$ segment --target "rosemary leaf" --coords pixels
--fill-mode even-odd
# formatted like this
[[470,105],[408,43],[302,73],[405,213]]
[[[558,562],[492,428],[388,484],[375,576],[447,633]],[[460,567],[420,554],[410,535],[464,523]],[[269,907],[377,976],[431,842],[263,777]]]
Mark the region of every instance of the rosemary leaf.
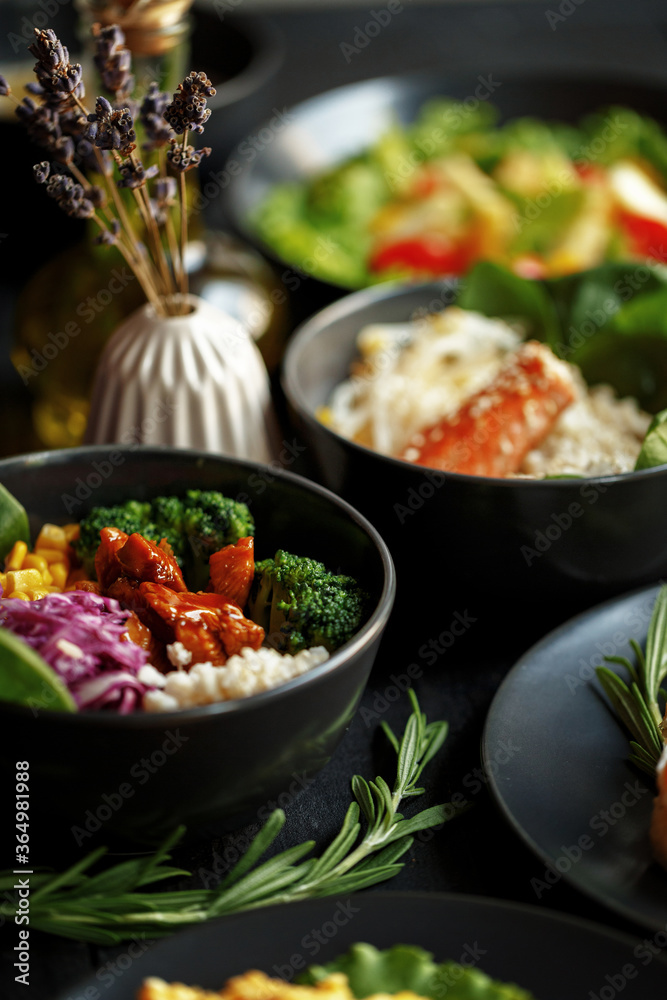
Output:
[[252,841],[246,852],[219,885],[218,890],[224,889],[235,883],[258,862],[259,858],[263,855],[277,837],[285,822],[285,813],[280,809],[276,809]]
[[376,814],[375,806],[369,786],[365,779],[359,775],[355,775],[352,780],[351,784],[352,792],[368,824],[371,825],[374,823]]
[[360,832],[359,815],[359,807],[355,801],[349,807],[339,834],[315,863],[309,876],[311,880],[317,880],[324,874],[335,868],[350,851]]
[[645,654],[635,639],[630,641],[636,660],[634,666],[627,658],[620,656],[605,656],[605,661],[619,665],[627,671],[630,679],[629,684],[620,676],[608,667],[602,666],[596,668],[596,674],[620,721],[630,733],[631,761],[642,770],[653,776],[666,741],[663,731],[664,695],[661,685],[667,675],[667,586],[662,586],[658,594],[648,628]]
[[[116,944],[140,934],[153,938],[161,937],[181,927],[199,923],[219,915],[275,904],[360,890],[389,879],[404,867],[400,860],[413,844],[412,833],[441,824],[458,813],[445,805],[432,806],[405,819],[399,807],[404,799],[424,794],[416,782],[424,768],[442,746],[448,729],[445,722],[428,723],[413,692],[409,691],[413,710],[399,741],[386,724],[382,726],[396,754],[396,775],[392,789],[380,775],[370,782],[355,774],[350,785],[354,796],[337,835],[319,857],[305,859],[315,846],[313,840],[293,846],[259,863],[284,826],[285,814],[277,808],[254,838],[244,856],[215,889],[144,891],[147,885],[189,873],[168,864],[171,850],[183,834],[183,828],[176,830],[152,856],[128,860],[90,876],[87,871],[100,861],[105,852],[101,847],[62,873],[32,875],[31,926],[48,933],[100,945]],[[15,916],[15,902],[0,902],[0,918]],[[11,889],[15,881],[13,873],[0,873],[0,888]],[[367,826],[363,835],[360,820],[362,814]]]

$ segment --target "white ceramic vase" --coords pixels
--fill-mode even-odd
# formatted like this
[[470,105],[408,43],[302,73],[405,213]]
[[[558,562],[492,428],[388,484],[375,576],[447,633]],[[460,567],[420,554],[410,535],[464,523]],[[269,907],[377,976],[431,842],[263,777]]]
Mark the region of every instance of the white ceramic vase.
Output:
[[277,429],[266,368],[256,345],[240,323],[197,296],[187,295],[191,311],[186,315],[160,317],[149,303],[123,321],[104,348],[95,376],[85,441],[89,444],[114,443],[138,443],[190,448],[267,463],[276,453]]

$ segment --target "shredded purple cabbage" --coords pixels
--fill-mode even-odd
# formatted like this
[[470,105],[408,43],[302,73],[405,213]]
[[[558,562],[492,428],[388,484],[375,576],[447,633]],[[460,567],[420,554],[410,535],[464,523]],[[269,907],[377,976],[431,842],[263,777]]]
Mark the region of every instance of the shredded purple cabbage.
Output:
[[119,601],[87,591],[75,590],[62,593],[52,593],[32,602],[14,598],[0,598],[0,625],[11,630],[37,651],[65,682],[79,709],[104,709],[125,714],[141,708],[144,693],[154,687],[138,680],[137,673],[147,662],[148,653],[135,643],[122,638],[127,632],[126,624],[131,612],[121,609]]

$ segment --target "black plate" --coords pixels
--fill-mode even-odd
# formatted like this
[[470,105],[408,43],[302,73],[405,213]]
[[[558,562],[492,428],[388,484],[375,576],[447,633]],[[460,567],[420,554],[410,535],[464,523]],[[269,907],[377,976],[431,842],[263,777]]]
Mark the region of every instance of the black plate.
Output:
[[[659,957],[647,960],[643,944],[594,924],[540,909],[480,898],[432,893],[420,894],[387,892],[318,900],[230,916],[179,934],[152,948],[132,963],[131,967],[104,992],[105,1000],[132,1000],[144,977],[152,975],[218,990],[228,977],[250,969],[260,969],[271,975],[291,979],[309,964],[326,962],[345,952],[353,942],[366,941],[382,949],[397,943],[416,944],[432,952],[437,960],[451,959],[476,966],[496,978],[516,983],[533,992],[537,1000],[591,1000],[616,995],[614,983],[622,988],[623,1000],[655,1000],[665,992],[667,967]],[[66,996],[71,1000],[100,995],[85,990],[98,989],[100,980],[94,977]]]
[[[396,120],[407,125],[415,119],[425,100],[444,95],[462,101],[464,110],[491,89],[490,101],[498,108],[502,120],[528,115],[573,123],[588,113],[616,104],[624,104],[665,123],[665,89],[638,76],[609,78],[526,74],[494,80],[487,66],[454,75],[425,73],[376,78],[343,86],[313,97],[291,108],[284,117],[285,122],[267,122],[272,138],[258,151],[241,144],[229,159],[237,163],[225,196],[225,208],[235,228],[274,260],[277,254],[258,238],[250,221],[251,212],[264,200],[275,184],[287,181],[302,181],[366,149]],[[341,287],[315,279],[322,301],[340,293]],[[298,261],[282,259],[283,264],[299,265]],[[252,133],[262,135],[261,128]]]
[[650,587],[598,606],[555,630],[525,654],[506,677],[491,706],[483,736],[482,755],[490,774],[490,785],[508,821],[545,863],[544,872],[537,874],[532,886],[540,899],[548,892],[549,886],[562,877],[583,892],[643,926],[664,932],[667,927],[667,873],[652,861],[648,833],[655,788],[649,778],[627,762],[628,739],[609,709],[593,670],[607,654],[633,657],[628,642],[633,637],[643,645],[658,588]]

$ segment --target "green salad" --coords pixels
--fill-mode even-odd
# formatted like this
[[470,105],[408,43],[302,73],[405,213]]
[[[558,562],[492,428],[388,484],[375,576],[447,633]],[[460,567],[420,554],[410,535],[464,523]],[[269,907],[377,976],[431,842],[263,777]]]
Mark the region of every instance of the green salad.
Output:
[[535,1000],[532,994],[518,986],[493,980],[475,965],[475,956],[465,951],[458,962],[449,960],[437,964],[430,953],[416,946],[400,945],[381,951],[369,944],[360,943],[352,946],[348,953],[325,965],[311,967],[301,981],[314,984],[334,973],[343,973],[347,978],[351,992],[357,1000],[379,993],[395,994],[406,991],[431,1000],[441,1000],[446,995],[449,1000]]
[[572,125],[522,117],[499,125],[499,111],[486,101],[472,110],[449,98],[426,101],[412,125],[396,122],[363,151],[306,181],[276,184],[250,220],[257,234],[279,257],[305,272],[346,288],[359,288],[382,280],[465,273],[479,259],[496,261],[527,277],[559,276],[591,268],[607,260],[663,259],[667,249],[667,137],[656,122],[625,107],[609,107]]

